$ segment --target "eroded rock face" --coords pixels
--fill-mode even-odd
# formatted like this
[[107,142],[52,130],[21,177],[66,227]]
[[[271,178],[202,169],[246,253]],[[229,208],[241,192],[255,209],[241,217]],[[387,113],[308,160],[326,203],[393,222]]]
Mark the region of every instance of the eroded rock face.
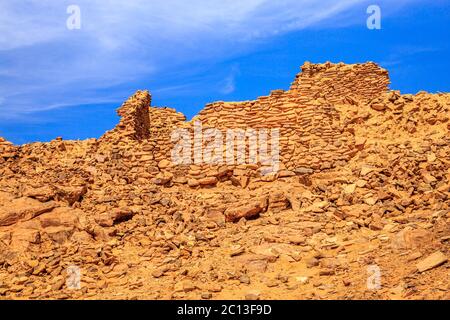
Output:
[[38,201],[25,197],[23,198],[14,199],[10,201],[4,202],[0,208],[0,226],[7,226],[12,225],[20,221],[25,221],[30,220],[46,212],[50,211],[57,206],[54,202],[49,202],[44,204]]
[[[251,102],[216,102],[208,105],[191,122],[173,109],[150,107],[151,95],[140,90],[119,108],[120,123],[100,138],[81,141],[54,140],[47,143],[32,143],[17,147],[0,138],[0,298],[87,298],[109,298],[121,291],[121,298],[187,299],[202,298],[306,298],[310,299],[327,298],[448,298],[449,286],[441,281],[447,276],[450,227],[450,141],[449,134],[450,94],[403,95],[387,88],[389,81],[387,71],[372,63],[354,65],[306,63],[288,91],[276,90]],[[196,121],[224,133],[229,129],[280,128],[280,169],[274,174],[262,175],[261,163],[243,164],[175,164],[170,154],[175,145],[171,135],[176,128],[191,132]],[[375,265],[383,271],[383,292],[367,289],[367,268]],[[65,281],[70,267],[81,268],[83,290],[70,290]],[[199,149],[208,142],[202,141],[190,151]],[[145,281],[150,277],[158,281]]]

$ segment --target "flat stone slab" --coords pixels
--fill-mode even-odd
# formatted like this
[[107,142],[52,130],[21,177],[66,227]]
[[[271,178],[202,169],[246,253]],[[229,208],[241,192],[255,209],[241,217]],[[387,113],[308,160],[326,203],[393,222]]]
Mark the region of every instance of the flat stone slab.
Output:
[[447,262],[447,258],[442,252],[438,251],[417,263],[416,266],[419,272],[423,272],[432,269],[441,265],[446,262]]

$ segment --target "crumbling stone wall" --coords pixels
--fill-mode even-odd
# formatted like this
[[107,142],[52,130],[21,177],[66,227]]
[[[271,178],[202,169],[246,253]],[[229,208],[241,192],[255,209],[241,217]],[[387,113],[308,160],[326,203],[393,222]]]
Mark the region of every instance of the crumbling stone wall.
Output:
[[152,144],[153,154],[156,161],[159,161],[170,158],[171,151],[174,145],[171,139],[172,132],[179,127],[183,126],[187,118],[181,113],[171,108],[164,107],[162,108],[151,107],[149,110],[150,120],[151,125],[150,128],[150,139],[149,143]]
[[298,101],[301,103],[307,103],[316,98],[324,98],[333,104],[345,102],[349,99],[362,102],[366,102],[379,95],[388,91],[388,86],[390,82],[388,72],[376,64],[372,62],[361,64],[345,64],[343,63],[333,64],[329,62],[322,64],[313,64],[306,62],[301,68],[302,72],[297,75],[289,90],[294,94],[300,96]]
[[149,108],[151,101],[151,94],[147,91],[137,91],[134,95],[129,98],[121,107],[117,109],[117,113],[121,118],[119,124],[112,130],[106,133],[103,137],[104,139],[108,139],[109,137],[117,139],[119,137],[114,137],[115,135],[119,135],[124,138],[128,138],[132,140],[139,140],[148,139],[150,136],[150,125]]
[[349,160],[357,151],[352,133],[347,130],[335,108],[336,103],[352,101],[367,101],[387,91],[387,85],[389,81],[387,71],[372,63],[350,65],[326,63],[322,64],[314,64],[306,63],[288,91],[278,90],[272,91],[270,95],[261,97],[254,101],[236,102],[218,102],[207,105],[194,120],[198,120],[206,126],[217,128],[222,130],[238,128],[280,128],[280,141],[281,161],[288,170],[295,171],[305,167],[313,169],[324,169],[332,167]]
[[[360,146],[355,140],[353,131],[347,127],[347,122],[342,120],[336,106],[341,103],[354,104],[371,100],[386,92],[389,81],[387,71],[372,63],[350,65],[326,63],[322,64],[306,63],[288,91],[276,90],[253,101],[235,102],[217,102],[209,104],[191,121],[186,122],[184,115],[172,109],[150,107],[151,97],[148,91],[138,91],[125,102],[117,111],[121,118],[119,123],[114,129],[107,132],[96,142],[90,142],[88,147],[83,145],[77,154],[84,154],[84,162],[95,166],[94,175],[105,175],[115,183],[126,184],[137,179],[151,179],[158,184],[187,183],[193,187],[201,185],[215,185],[218,181],[231,180],[235,185],[245,186],[253,179],[273,179],[261,176],[259,170],[261,164],[212,165],[201,163],[194,164],[194,148],[192,148],[192,165],[174,165],[171,161],[171,153],[174,147],[172,132],[180,128],[188,129],[193,142],[193,126],[196,121],[200,121],[203,129],[212,128],[219,129],[225,138],[227,129],[280,129],[280,170],[276,177],[291,176],[331,168],[342,165],[356,154]],[[67,144],[57,141],[43,148],[51,153],[56,148],[74,148],[77,143]],[[66,157],[70,163],[81,162],[80,157],[70,160]],[[247,154],[250,150],[246,142]]]
[[[195,163],[194,155],[197,150],[192,146],[191,166],[175,166],[170,163],[174,143],[171,139],[172,132],[178,128],[188,129],[191,134],[190,139],[194,142],[193,129],[195,121],[201,122],[203,129],[212,128],[219,129],[225,138],[227,129],[280,129],[280,156],[282,175],[288,175],[335,167],[343,164],[355,155],[360,146],[355,141],[353,132],[347,128],[336,109],[337,104],[366,102],[386,92],[389,80],[387,71],[372,63],[351,65],[326,63],[322,64],[305,63],[288,91],[276,90],[253,101],[235,102],[217,102],[209,104],[191,121],[186,122],[183,115],[170,108],[149,108],[150,134],[142,146],[135,146],[132,153],[136,159],[144,161],[149,167],[149,171],[153,173],[162,171],[174,174],[177,181],[185,182],[190,179],[192,185],[215,183],[222,178],[236,178],[240,185],[246,185],[250,178],[261,176],[258,172],[260,164],[238,165],[210,165],[202,163]],[[158,181],[163,183],[172,179],[160,176]],[[132,101],[124,104],[122,110],[133,105]],[[123,130],[128,127],[119,124],[118,129]],[[123,110],[123,114],[135,113]],[[246,143],[246,155],[250,151]]]
[[276,91],[267,97],[261,97],[257,100],[240,103],[230,103],[220,102],[209,105],[199,114],[198,119],[208,126],[219,128],[223,130],[237,128],[252,128],[256,129],[265,128],[271,129],[280,128],[280,161],[290,170],[295,170],[299,167],[307,167],[316,169],[334,166],[335,162],[348,160],[353,153],[354,145],[353,136],[341,126],[339,114],[327,100],[317,101],[313,100],[307,104],[300,104],[296,101],[296,97],[289,92]]

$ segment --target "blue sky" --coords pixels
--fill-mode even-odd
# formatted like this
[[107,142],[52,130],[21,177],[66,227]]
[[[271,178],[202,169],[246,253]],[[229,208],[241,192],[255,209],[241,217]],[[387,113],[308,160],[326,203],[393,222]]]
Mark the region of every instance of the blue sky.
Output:
[[[114,127],[118,120],[115,109],[137,89],[149,89],[153,96],[152,105],[173,107],[190,118],[203,108],[206,103],[218,100],[233,101],[253,99],[275,89],[287,89],[304,61],[319,62],[329,61],[350,63],[375,61],[390,71],[391,87],[405,93],[450,91],[450,0],[425,1],[419,0],[346,0],[340,1],[292,0],[278,1],[258,0],[160,1],[128,0],[60,0],[0,0],[0,135],[17,144],[35,141],[48,141],[58,136],[68,139],[82,139],[101,136],[103,132]],[[73,3],[81,9],[81,30],[70,30],[66,28],[67,7]],[[381,8],[381,30],[370,30],[366,27],[367,7],[374,4]]]

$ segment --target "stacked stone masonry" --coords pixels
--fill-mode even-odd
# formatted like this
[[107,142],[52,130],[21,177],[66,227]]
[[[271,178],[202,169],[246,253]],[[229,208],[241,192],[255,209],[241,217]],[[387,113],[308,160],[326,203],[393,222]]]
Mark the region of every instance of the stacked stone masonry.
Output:
[[[177,127],[187,128],[193,141],[194,123],[199,122],[203,130],[212,128],[220,130],[225,140],[227,129],[280,129],[280,154],[281,168],[291,172],[332,168],[349,160],[358,150],[353,135],[342,122],[334,106],[339,103],[353,103],[357,101],[367,101],[388,91],[389,80],[387,71],[372,63],[350,65],[326,63],[319,65],[306,63],[288,91],[278,90],[272,91],[270,95],[261,97],[254,101],[234,102],[217,102],[209,104],[195,117],[190,122],[184,123],[184,117],[169,109],[160,109],[161,118],[154,117],[151,126],[156,126],[151,135],[151,143],[156,143],[157,151],[155,160],[170,159],[174,145],[170,133]],[[188,177],[196,180],[203,179],[217,172],[223,173],[227,170],[251,177],[260,177],[259,165],[238,165],[237,152],[235,145],[235,166],[207,165],[196,164],[187,171]],[[193,149],[191,162],[195,163],[194,154],[199,151]],[[246,153],[247,161],[249,154],[248,143],[246,143]],[[206,147],[204,140],[202,150]],[[187,172],[182,170],[183,175]],[[193,182],[194,187],[198,184]]]
[[148,139],[150,136],[150,122],[148,106],[151,104],[151,96],[148,91],[137,91],[134,95],[127,100],[117,111],[118,115],[121,117],[119,124],[114,129],[103,136],[104,139],[108,139],[109,136],[119,132],[121,137],[136,140]]
[[[57,139],[49,143],[38,143],[16,147],[5,141],[0,141],[1,162],[8,164],[2,169],[4,173],[19,171],[42,175],[46,180],[45,163],[45,157],[53,158],[60,163],[62,171],[82,163],[89,163],[88,170],[67,170],[74,175],[65,174],[57,179],[58,183],[70,179],[76,185],[86,180],[95,180],[95,176],[105,176],[116,183],[123,184],[138,180],[150,180],[158,185],[186,184],[192,187],[210,186],[228,180],[237,186],[245,187],[252,181],[271,181],[277,178],[308,174],[344,165],[363,148],[364,142],[356,139],[352,125],[356,120],[343,118],[338,108],[348,105],[357,114],[361,105],[368,104],[375,110],[390,104],[398,108],[413,98],[406,95],[402,97],[394,91],[388,91],[388,72],[373,63],[351,65],[326,63],[322,64],[306,63],[288,91],[276,90],[253,101],[235,102],[217,102],[209,104],[194,118],[187,122],[185,116],[172,109],[150,107],[151,97],[148,91],[138,91],[117,110],[121,120],[114,129],[105,133],[101,138],[82,141],[64,141]],[[206,141],[192,148],[191,164],[177,165],[172,162],[171,154],[176,143],[172,138],[173,130],[184,129],[188,131],[193,142],[194,123],[201,123],[203,129],[212,128],[220,130],[225,138],[227,129],[279,129],[280,169],[276,175],[263,176],[260,171],[261,163],[239,164],[230,165],[223,163],[212,164],[196,163],[194,157],[195,148],[206,147]],[[48,183],[54,183],[55,177],[48,174]],[[40,167],[42,168],[29,171],[29,167]],[[360,115],[361,119],[368,115]],[[247,143],[247,156],[249,151]]]

